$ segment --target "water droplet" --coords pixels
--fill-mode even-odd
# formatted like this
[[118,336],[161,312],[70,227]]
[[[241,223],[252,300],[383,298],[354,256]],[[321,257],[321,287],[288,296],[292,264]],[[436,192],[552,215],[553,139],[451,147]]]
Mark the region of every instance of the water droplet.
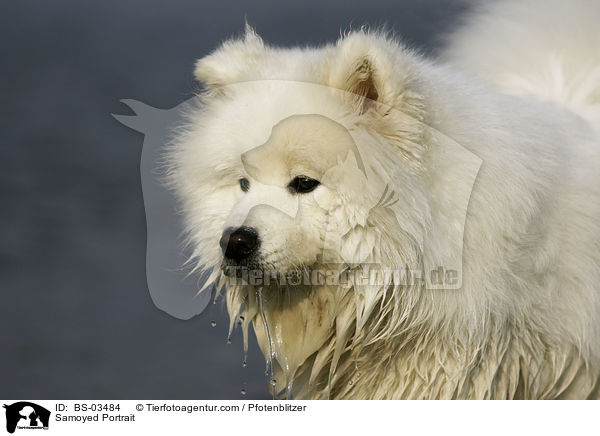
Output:
[[243,317],[245,316],[240,316],[239,319],[242,323],[243,322],[245,318]]
[[240,394],[244,396],[246,395],[246,391],[245,389],[241,389],[240,393],[242,393]]
[[268,324],[266,320],[266,317],[263,304],[262,289],[263,288],[259,288],[257,294],[257,300],[259,304],[259,308],[263,322],[264,327],[266,332],[267,339],[269,346],[269,354],[266,360],[266,368],[265,375],[269,377],[269,372],[273,373],[273,345]]
[[216,325],[216,321],[212,320],[210,322],[211,327],[215,327]]
[[226,342],[228,345],[232,343],[232,341],[230,337],[228,337]]
[[351,379],[348,384],[350,385],[348,386],[353,386],[354,383]]
[[242,363],[243,368],[244,367],[247,367],[247,362],[244,360]]
[[271,382],[271,385],[275,387],[277,383],[277,380],[275,379],[271,379],[270,384]]

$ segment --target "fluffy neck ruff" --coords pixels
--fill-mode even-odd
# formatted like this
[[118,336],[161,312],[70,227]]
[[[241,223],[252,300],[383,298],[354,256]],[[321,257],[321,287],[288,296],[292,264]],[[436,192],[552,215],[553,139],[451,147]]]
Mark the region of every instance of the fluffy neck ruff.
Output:
[[420,301],[413,301],[412,310],[400,307],[393,292],[383,292],[367,314],[360,291],[351,286],[334,288],[328,287],[260,288],[238,286],[227,291],[227,305],[231,321],[231,330],[238,324],[242,329],[245,349],[247,349],[249,324],[253,324],[260,347],[272,371],[270,388],[274,396],[281,398],[308,399],[541,399],[596,398],[600,395],[600,384],[595,369],[588,365],[574,346],[561,346],[536,335],[533,330],[519,323],[499,323],[490,318],[479,340],[441,328],[434,332],[418,316],[418,306],[428,300],[426,293]]

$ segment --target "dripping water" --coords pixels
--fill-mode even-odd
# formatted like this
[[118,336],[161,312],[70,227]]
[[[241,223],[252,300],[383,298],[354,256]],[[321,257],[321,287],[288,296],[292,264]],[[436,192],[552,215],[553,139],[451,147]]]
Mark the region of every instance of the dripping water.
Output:
[[[273,350],[272,341],[266,317],[264,310],[262,290],[264,288],[259,288],[257,294],[258,301],[259,305],[259,309],[261,314],[269,345],[269,355],[267,361],[265,373],[266,376],[271,376],[271,385],[274,387],[276,384],[276,380],[272,377],[274,377],[273,368]],[[273,388],[273,394],[275,397],[275,391]]]

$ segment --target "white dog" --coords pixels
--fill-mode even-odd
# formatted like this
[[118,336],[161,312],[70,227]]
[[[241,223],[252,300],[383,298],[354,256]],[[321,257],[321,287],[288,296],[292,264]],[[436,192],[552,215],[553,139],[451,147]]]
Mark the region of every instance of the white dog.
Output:
[[[356,31],[323,48],[269,48],[250,27],[243,38],[229,41],[197,63],[195,74],[207,90],[168,150],[169,180],[181,203],[196,269],[213,271],[207,284],[224,288],[232,325],[241,324],[246,344],[251,323],[273,373],[272,390],[276,395],[308,399],[599,398],[600,390],[600,118],[600,2],[518,1],[493,2],[476,8],[464,26],[451,36],[443,61],[425,59],[380,32]],[[361,280],[358,275],[375,271],[380,279]]]

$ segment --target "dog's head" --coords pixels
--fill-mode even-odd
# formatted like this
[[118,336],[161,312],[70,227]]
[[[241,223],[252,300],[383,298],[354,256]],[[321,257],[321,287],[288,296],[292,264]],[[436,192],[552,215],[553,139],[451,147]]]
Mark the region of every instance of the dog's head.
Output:
[[[171,181],[183,204],[187,230],[202,268],[219,269],[232,276],[244,268],[265,270],[277,274],[296,273],[327,262],[362,263],[369,257],[366,251],[374,247],[360,246],[352,230],[358,228],[364,233],[373,223],[373,208],[397,201],[410,203],[416,200],[415,190],[422,150],[419,95],[410,89],[411,75],[408,67],[395,65],[394,50],[399,48],[382,38],[358,34],[346,38],[336,45],[317,50],[279,50],[265,47],[262,41],[250,28],[243,39],[226,43],[217,51],[198,62],[195,74],[208,90],[201,98],[201,107],[190,115],[188,128],[178,137],[170,151]],[[395,207],[405,219],[410,208]],[[405,230],[415,230],[408,220],[404,219]],[[405,185],[400,193],[396,188],[399,183]],[[390,165],[399,158],[401,165]]]

